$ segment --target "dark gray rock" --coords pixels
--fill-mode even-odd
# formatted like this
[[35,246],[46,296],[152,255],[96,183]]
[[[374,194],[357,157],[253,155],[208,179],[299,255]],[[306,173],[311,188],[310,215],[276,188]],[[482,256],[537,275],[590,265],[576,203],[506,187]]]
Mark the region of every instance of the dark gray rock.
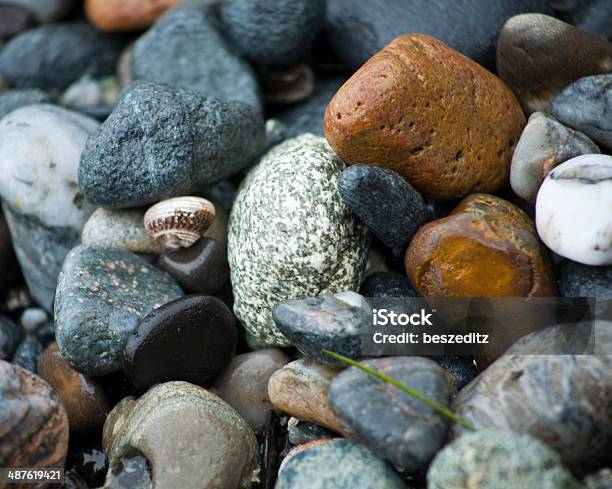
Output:
[[0,53],[0,74],[13,88],[36,88],[61,91],[67,88],[71,83],[85,75],[89,75],[95,78],[114,73],[116,65],[124,44],[122,38],[97,32],[90,24],[80,22],[45,25],[25,32],[17,36],[7,43]]
[[20,6],[7,4],[3,2],[0,6],[0,40],[10,38],[30,28],[34,25],[34,19],[30,12]]
[[23,368],[35,374],[37,373],[38,358],[43,350],[43,346],[36,336],[27,334],[15,352],[12,362],[15,365]]
[[[568,260],[564,260],[559,266],[559,286],[560,292],[563,297],[583,297],[595,299],[595,312],[603,316],[607,310],[607,314],[612,314],[612,266],[591,266],[582,264]],[[611,315],[606,319],[612,319]]]
[[297,61],[308,52],[325,19],[325,0],[226,0],[221,4],[220,14],[224,30],[232,45],[236,47],[239,53],[252,61],[269,66],[288,66]]
[[352,165],[343,170],[339,178],[339,190],[343,199],[366,226],[368,226],[385,245],[391,248],[401,248],[406,246],[420,227],[429,220],[429,213],[423,198],[407,181],[394,171],[369,165]]
[[403,273],[378,271],[368,276],[363,282],[359,291],[364,297],[385,298],[414,297],[420,297],[420,295],[412,285],[408,277]]
[[21,340],[22,335],[19,327],[8,317],[0,314],[0,360],[10,361],[14,354]]
[[247,166],[265,148],[265,132],[262,118],[253,107],[237,102],[225,102],[201,97],[193,92],[158,83],[136,82],[127,89],[111,115],[89,139],[82,153],[79,170],[79,184],[88,201],[106,207],[115,208],[139,206],[169,197],[189,194],[211,183],[236,173]]
[[595,141],[607,147],[612,149],[612,118],[610,114],[612,110],[612,74],[590,76],[581,78],[564,89],[548,106],[547,111],[563,123],[584,133]]
[[[350,367],[335,377],[330,386],[329,393],[330,404],[347,426],[367,442],[378,455],[391,462],[399,472],[413,473],[425,467],[441,447],[446,439],[448,420],[421,401],[369,375],[354,367]],[[442,368],[431,360],[420,357],[390,357],[366,361],[362,363],[422,393],[428,397],[443,405],[448,405],[449,395],[446,376]]]
[[612,18],[612,3],[607,0],[549,0],[552,6],[566,21],[571,23],[583,30],[604,38],[612,39],[612,24],[609,19]]
[[33,15],[38,23],[47,23],[59,20],[65,17],[75,3],[74,0],[3,0],[1,3],[11,5],[18,6],[27,10]]
[[258,86],[254,74],[248,64],[233,53],[217,30],[211,15],[195,8],[186,6],[169,10],[144,34],[135,42],[131,59],[133,78],[167,83],[196,92],[203,96],[217,98],[221,100],[243,102],[261,110],[261,104]]
[[123,348],[128,338],[136,329],[138,321],[153,309],[183,295],[179,286],[168,274],[151,266],[131,252],[117,248],[106,248],[78,246],[71,251],[66,258],[59,278],[55,306],[56,338],[61,355],[76,369],[89,375],[105,375],[120,369]]
[[499,33],[505,21],[513,15],[530,12],[553,13],[545,0],[505,0],[492,2],[488,0],[415,0],[408,2],[401,0],[328,0],[327,18],[328,22],[327,32],[333,47],[343,61],[356,69],[396,37],[413,32],[427,34],[442,41],[451,47],[490,69],[495,68],[495,47]]
[[317,445],[294,455],[287,463],[279,474],[275,489],[407,489],[401,479],[385,462],[380,459],[366,446],[346,440],[335,440]]
[[438,355],[429,357],[430,358],[435,361],[450,374],[449,387],[456,393],[474,379],[480,373],[474,362],[474,357],[471,355]]
[[298,445],[321,439],[334,438],[334,434],[325,428],[310,422],[299,421],[295,424],[288,427],[288,438],[290,442],[295,445]]

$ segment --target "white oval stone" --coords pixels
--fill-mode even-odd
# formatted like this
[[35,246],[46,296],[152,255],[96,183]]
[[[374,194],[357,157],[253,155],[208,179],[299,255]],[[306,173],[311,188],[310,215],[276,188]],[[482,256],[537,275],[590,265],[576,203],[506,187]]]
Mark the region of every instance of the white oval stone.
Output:
[[589,265],[612,265],[612,156],[592,154],[574,158],[558,166],[547,176],[538,193],[536,204],[536,225],[539,236],[546,245],[557,254],[577,262]]

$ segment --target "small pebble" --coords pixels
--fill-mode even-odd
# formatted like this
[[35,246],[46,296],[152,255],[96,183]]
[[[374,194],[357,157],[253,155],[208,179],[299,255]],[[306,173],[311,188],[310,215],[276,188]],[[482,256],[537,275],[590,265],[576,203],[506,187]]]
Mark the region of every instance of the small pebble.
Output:
[[406,275],[395,272],[384,272],[376,272],[366,277],[361,286],[359,293],[365,297],[382,298],[419,297],[420,295],[413,286]]
[[20,323],[28,333],[33,333],[43,324],[48,320],[48,316],[46,311],[41,308],[26,308],[23,312],[20,318]]
[[308,98],[314,92],[315,86],[315,75],[313,69],[305,63],[301,63],[289,68],[271,69],[264,70],[258,75],[265,101],[270,104],[281,105],[295,104]]
[[124,31],[131,31],[145,29],[151,25],[154,21],[168,9],[180,3],[183,0],[86,0],[84,6],[85,12],[88,18],[93,25],[100,30],[113,32]]
[[105,107],[111,107],[115,105],[120,93],[120,88],[118,80],[113,76],[109,76],[99,79],[95,79],[87,75],[72,83],[64,92],[60,98],[61,105],[76,110],[84,110],[92,108]]
[[44,348],[35,335],[27,334],[19,345],[13,357],[12,362],[15,365],[33,373],[37,373],[37,366],[39,357]]
[[[321,439],[333,438],[335,435],[326,429],[316,424],[303,421],[299,421],[295,418],[291,418],[289,423],[288,434],[288,440],[295,445],[299,445]],[[290,423],[292,419],[296,422],[294,424]]]
[[12,358],[20,343],[22,338],[22,334],[19,327],[7,316],[0,314],[0,360],[10,361]]

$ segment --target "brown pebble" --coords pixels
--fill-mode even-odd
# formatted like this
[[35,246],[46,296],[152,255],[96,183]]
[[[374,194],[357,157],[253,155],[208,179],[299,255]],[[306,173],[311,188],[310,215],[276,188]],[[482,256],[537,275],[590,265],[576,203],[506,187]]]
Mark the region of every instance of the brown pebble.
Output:
[[259,78],[262,88],[264,98],[267,103],[280,105],[293,104],[301,101],[307,98],[313,93],[315,84],[315,76],[313,70],[306,64],[302,63],[293,67],[274,70],[267,70],[259,74]]
[[162,14],[169,8],[182,2],[182,0],[86,0],[84,8],[87,16],[91,23],[100,30],[105,31],[128,31],[144,29],[148,27]]

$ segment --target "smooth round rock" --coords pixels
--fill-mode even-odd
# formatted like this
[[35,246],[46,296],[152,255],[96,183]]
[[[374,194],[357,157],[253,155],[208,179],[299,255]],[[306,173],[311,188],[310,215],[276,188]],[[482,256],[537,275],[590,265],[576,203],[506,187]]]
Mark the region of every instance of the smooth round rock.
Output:
[[522,198],[531,203],[535,203],[537,193],[543,180],[553,168],[570,159],[585,154],[601,153],[599,149],[595,143],[585,135],[562,125],[554,118],[542,112],[535,112],[530,117],[513,154],[510,175],[510,183],[514,192]]
[[279,474],[275,489],[382,489],[406,489],[401,479],[387,464],[376,456],[367,446],[346,440],[334,440],[318,444],[293,456],[287,463]]
[[213,392],[223,399],[240,414],[256,433],[262,433],[265,427],[268,414],[272,407],[268,394],[268,380],[278,370],[288,363],[291,359],[280,349],[268,348],[235,356],[227,368],[217,379],[211,388]]
[[578,482],[562,464],[559,455],[543,443],[527,435],[510,431],[492,430],[478,430],[477,432],[466,434],[442,450],[434,460],[427,474],[428,488],[435,489],[498,489],[502,487],[509,489],[531,488],[548,489],[578,489],[582,487]]
[[556,295],[556,285],[550,264],[540,245],[531,220],[517,207],[498,197],[486,194],[473,194],[463,200],[449,216],[432,222],[421,228],[408,247],[405,257],[405,267],[411,281],[420,294],[426,297],[495,297],[499,296],[520,297],[544,297]]
[[[329,401],[332,408],[353,432],[357,433],[380,457],[387,459],[401,473],[414,473],[427,465],[444,444],[447,432],[448,420],[429,406],[407,394],[380,381],[354,367],[350,367],[334,378],[329,389]],[[362,363],[420,392],[442,405],[448,406],[449,394],[445,372],[441,367],[431,360],[419,357],[391,357],[366,361]]]
[[113,73],[123,45],[123,40],[100,33],[87,23],[81,22],[73,22],[47,25],[29,30],[11,39],[0,52],[0,74],[13,88],[36,88],[59,91],[66,89],[71,83],[85,75],[99,77]]
[[36,307],[29,307],[24,310],[20,317],[20,323],[27,332],[31,333],[35,333],[49,318],[47,313],[44,309]]
[[[59,397],[42,379],[30,372],[0,360],[0,424],[2,428],[0,435],[0,465],[5,468],[37,468],[41,469],[63,467],[68,447],[69,428],[67,414]],[[32,486],[21,484],[12,487],[21,489]]]
[[583,481],[587,489],[612,489],[612,469],[608,468],[599,471],[586,477]]
[[255,76],[249,65],[234,54],[216,28],[215,21],[211,15],[195,7],[185,6],[172,9],[160,17],[155,24],[135,42],[131,57],[132,74],[134,78],[164,83],[191,90],[205,97],[213,97],[223,101],[239,101],[261,110],[260,94]]
[[220,398],[200,387],[184,382],[168,382],[154,387],[136,401],[113,442],[109,455],[109,468],[108,483],[112,473],[119,474],[129,472],[122,469],[122,459],[132,458],[136,455],[144,456],[150,465],[152,487],[204,489],[224,489],[248,487],[257,462],[258,446],[256,438],[248,424],[228,405]]
[[361,286],[359,291],[364,297],[383,298],[415,297],[419,297],[419,293],[415,289],[406,275],[395,272],[388,272],[380,271],[372,274],[366,277]]
[[375,55],[343,85],[328,106],[324,121],[326,139],[339,157],[348,164],[365,163],[395,170],[428,200],[453,200],[475,192],[493,192],[504,184],[508,176],[512,154],[526,120],[514,95],[497,77],[436,39],[420,34],[407,34],[396,39]]
[[99,79],[95,79],[87,75],[72,83],[63,93],[60,98],[60,102],[63,106],[82,111],[84,113],[93,113],[104,114],[101,120],[105,119],[110,113],[118,98],[121,90],[118,79],[114,76],[106,76]]
[[81,190],[90,202],[108,208],[121,208],[139,206],[176,196],[187,195],[213,182],[234,174],[244,168],[263,151],[265,143],[264,125],[260,115],[253,108],[243,104],[203,98],[192,92],[161,84],[139,81],[126,89],[113,112],[87,142],[82,154],[79,170],[79,182]]
[[339,180],[339,188],[341,196],[363,223],[367,225],[382,242],[390,248],[406,246],[419,228],[429,220],[429,214],[422,196],[405,180],[397,173],[387,169],[366,165],[353,165],[342,171]]
[[84,434],[91,433],[101,428],[111,407],[104,390],[101,385],[95,380],[77,372],[64,360],[57,349],[57,345],[53,344],[40,355],[38,363],[38,375],[50,385],[59,396],[65,406],[68,417],[71,432]]
[[608,148],[612,148],[612,122],[609,114],[612,109],[612,74],[583,77],[567,87],[553,99],[546,110],[564,124],[582,132],[598,143]]
[[219,293],[227,282],[229,275],[229,268],[226,248],[220,243],[213,239],[207,238],[202,238],[188,248],[182,248],[164,251],[159,257],[158,266],[169,273],[187,292],[211,295]]
[[152,310],[183,295],[179,286],[168,274],[150,265],[131,252],[117,248],[86,247],[78,246],[71,251],[66,258],[59,278],[55,304],[56,338],[60,352],[73,368],[85,374],[94,376],[107,374],[120,370],[123,349],[130,335],[136,330],[138,321]]
[[70,10],[74,4],[74,0],[2,0],[2,3],[22,8],[30,12],[35,18],[37,22],[42,24],[61,20]]
[[181,0],[86,0],[84,6],[85,12],[90,22],[98,29],[104,31],[128,31],[144,29],[148,27],[161,15],[168,9],[182,2]]
[[10,361],[18,347],[22,338],[22,334],[19,327],[7,316],[0,314],[0,360]]
[[172,380],[181,380],[200,385],[207,385],[217,377],[229,364],[233,358],[237,342],[238,333],[234,317],[225,304],[215,297],[199,295],[191,295],[174,300],[153,310],[140,320],[136,329],[125,345],[123,352],[123,369],[130,381],[138,388],[145,389],[155,384]]
[[556,167],[545,179],[538,193],[536,204],[536,226],[540,237],[545,244],[556,253],[571,260],[588,265],[612,265],[612,230],[610,209],[612,205],[612,156],[604,155],[584,155],[572,159]]
[[234,311],[251,335],[267,345],[288,345],[287,340],[273,323],[271,312],[272,305],[285,300],[318,294],[325,291],[332,292],[358,289],[367,257],[367,233],[342,200],[337,188],[338,176],[344,165],[333,153],[322,138],[311,135],[302,135],[272,148],[248,174],[241,187],[231,212],[228,231],[230,272],[235,300]]
[[225,0],[220,7],[220,15],[224,31],[228,39],[241,55],[254,62],[271,66],[288,66],[297,61],[310,50],[311,45],[324,23],[325,17],[325,0]]
[[518,98],[526,112],[532,112],[544,110],[547,104],[568,85],[583,76],[609,73],[612,69],[612,44],[553,17],[535,13],[529,13],[511,17],[502,28],[497,46],[497,69],[500,77],[509,87]]
[[12,362],[15,365],[33,373],[37,373],[37,365],[39,356],[43,350],[43,346],[36,336],[27,333],[19,345],[13,357]]
[[25,106],[40,103],[45,103],[50,102],[50,96],[44,91],[37,89],[14,89],[0,92],[0,120],[14,110],[18,109]]

